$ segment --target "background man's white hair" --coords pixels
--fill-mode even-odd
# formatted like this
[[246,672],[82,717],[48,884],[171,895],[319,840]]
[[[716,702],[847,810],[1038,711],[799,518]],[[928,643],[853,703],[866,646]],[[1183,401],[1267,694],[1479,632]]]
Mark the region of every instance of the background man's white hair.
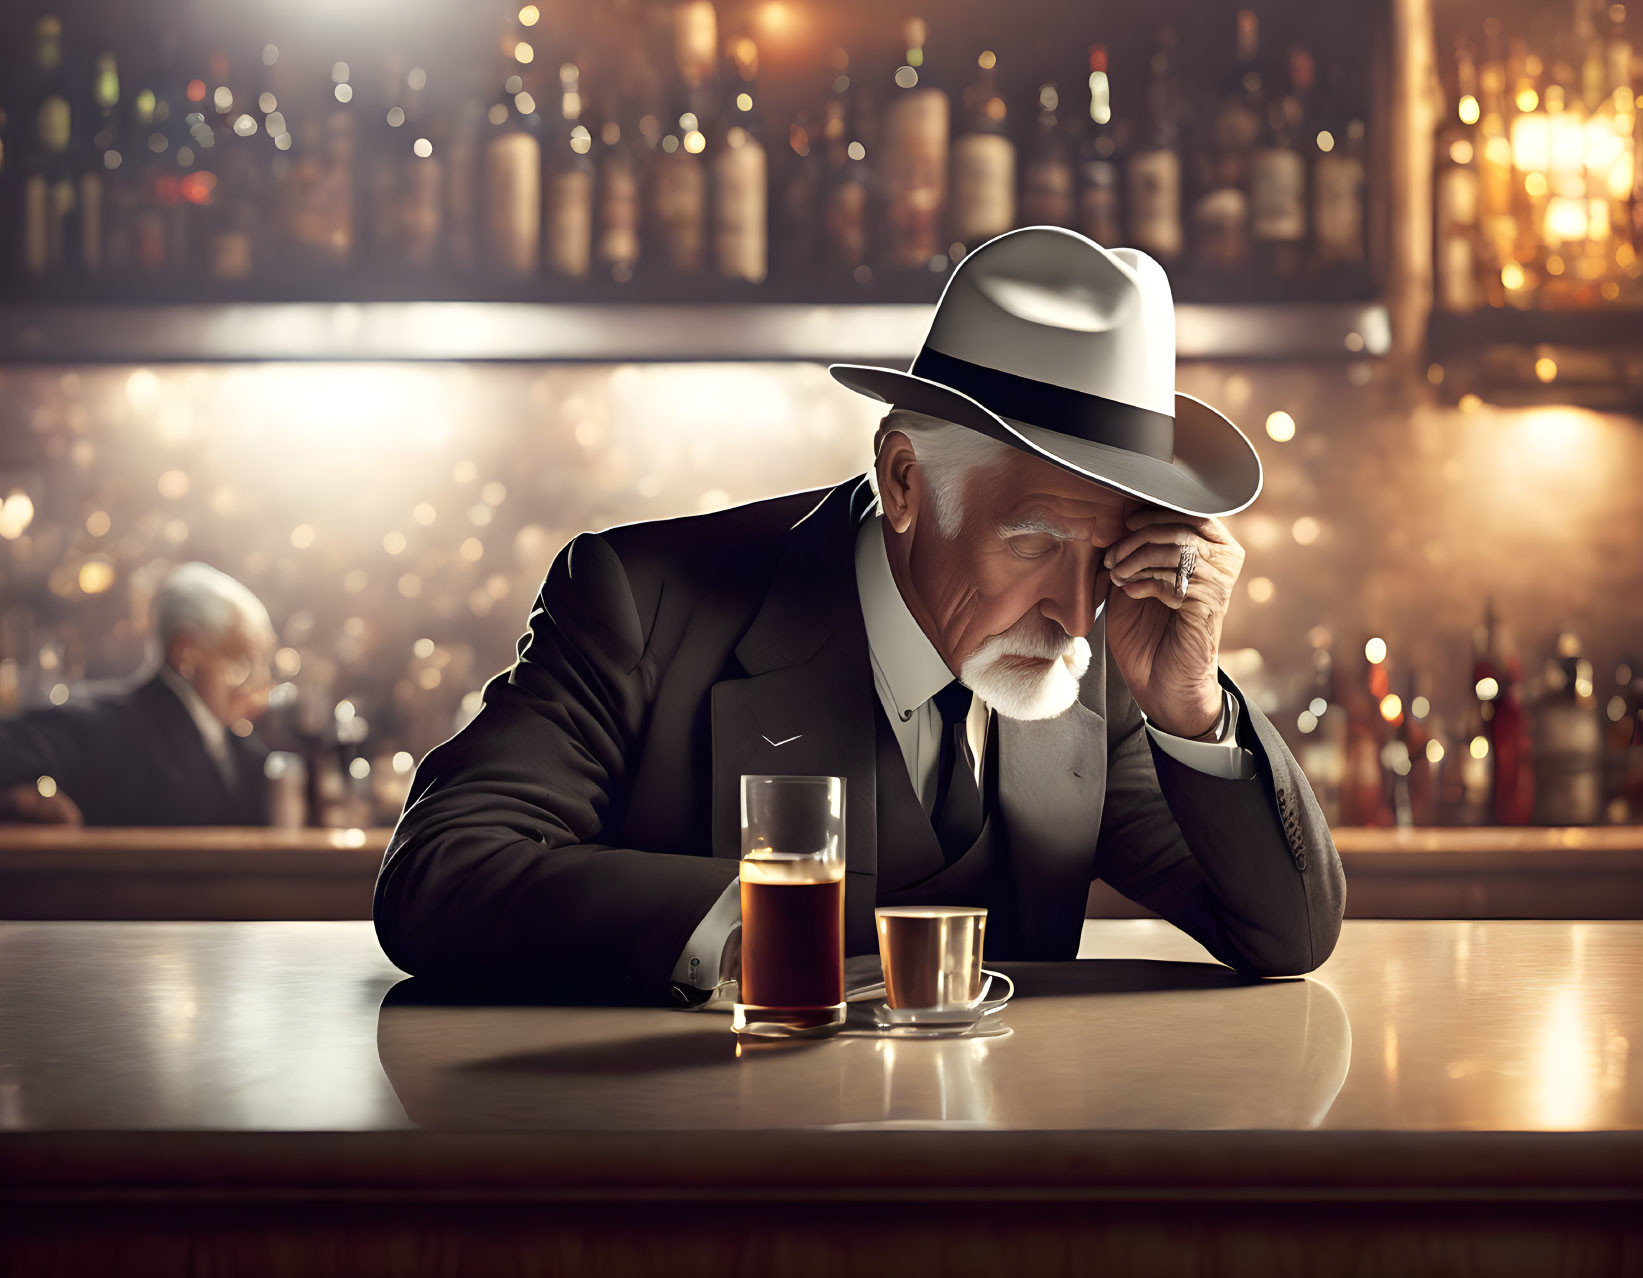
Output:
[[[1012,450],[1009,446],[969,428],[907,409],[893,407],[880,422],[880,430],[903,432],[910,441],[932,499],[938,532],[945,538],[953,538],[963,523],[965,486],[973,474],[1002,469]],[[877,464],[869,471],[872,490],[878,494]]]
[[245,584],[202,562],[189,562],[170,570],[158,585],[153,603],[153,641],[158,645],[160,660],[165,659],[173,639],[180,634],[190,635],[211,646],[239,627],[254,635],[273,635],[273,626],[264,605]]

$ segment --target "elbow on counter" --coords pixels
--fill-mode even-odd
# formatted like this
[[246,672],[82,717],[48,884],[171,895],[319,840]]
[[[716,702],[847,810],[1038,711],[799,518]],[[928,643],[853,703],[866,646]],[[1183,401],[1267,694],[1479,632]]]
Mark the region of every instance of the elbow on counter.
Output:
[[1332,904],[1323,913],[1313,906],[1302,928],[1290,934],[1271,934],[1261,946],[1248,948],[1230,965],[1242,974],[1257,977],[1292,977],[1305,975],[1322,966],[1334,952],[1340,936],[1345,914],[1346,886],[1344,876],[1337,864],[1333,880]]

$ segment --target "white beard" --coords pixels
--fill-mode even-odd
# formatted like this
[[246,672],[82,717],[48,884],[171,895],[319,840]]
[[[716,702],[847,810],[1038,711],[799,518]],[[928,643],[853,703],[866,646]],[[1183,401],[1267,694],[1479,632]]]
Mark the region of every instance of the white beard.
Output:
[[[1077,699],[1080,679],[1087,670],[1091,655],[1089,643],[1084,637],[1068,638],[1055,623],[1035,618],[987,639],[961,663],[960,680],[1002,716],[1018,720],[1040,720],[1053,718],[1067,710]],[[1020,657],[1042,658],[1047,660],[1021,661]]]

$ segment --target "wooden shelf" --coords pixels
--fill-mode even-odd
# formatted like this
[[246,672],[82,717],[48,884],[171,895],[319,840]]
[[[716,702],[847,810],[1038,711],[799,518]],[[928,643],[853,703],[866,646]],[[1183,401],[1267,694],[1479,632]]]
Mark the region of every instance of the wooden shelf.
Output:
[[[910,361],[921,345],[934,307],[928,304],[592,304],[511,302],[410,301],[406,302],[293,302],[154,305],[52,304],[0,307],[0,363],[66,363],[328,361],[638,362],[669,361]],[[1379,301],[1364,302],[1175,306],[1178,360],[1257,360],[1342,359],[1385,355],[1391,339],[1387,308]]]

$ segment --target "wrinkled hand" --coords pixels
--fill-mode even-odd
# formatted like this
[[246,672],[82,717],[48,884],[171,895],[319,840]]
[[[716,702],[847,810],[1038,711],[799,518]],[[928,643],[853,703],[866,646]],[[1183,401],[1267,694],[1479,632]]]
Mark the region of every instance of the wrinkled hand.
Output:
[[0,790],[0,820],[79,826],[85,823],[79,807],[65,794],[59,791],[49,796],[42,795],[35,783],[20,783]]
[[[1113,587],[1108,596],[1106,637],[1110,650],[1139,707],[1159,729],[1185,737],[1200,737],[1216,728],[1224,695],[1217,677],[1218,651],[1224,620],[1246,553],[1219,518],[1194,516],[1138,502],[1126,517],[1126,533],[1108,549],[1105,562],[1111,566]],[[1175,577],[1183,545],[1196,548],[1197,560],[1184,598],[1175,595]]]

